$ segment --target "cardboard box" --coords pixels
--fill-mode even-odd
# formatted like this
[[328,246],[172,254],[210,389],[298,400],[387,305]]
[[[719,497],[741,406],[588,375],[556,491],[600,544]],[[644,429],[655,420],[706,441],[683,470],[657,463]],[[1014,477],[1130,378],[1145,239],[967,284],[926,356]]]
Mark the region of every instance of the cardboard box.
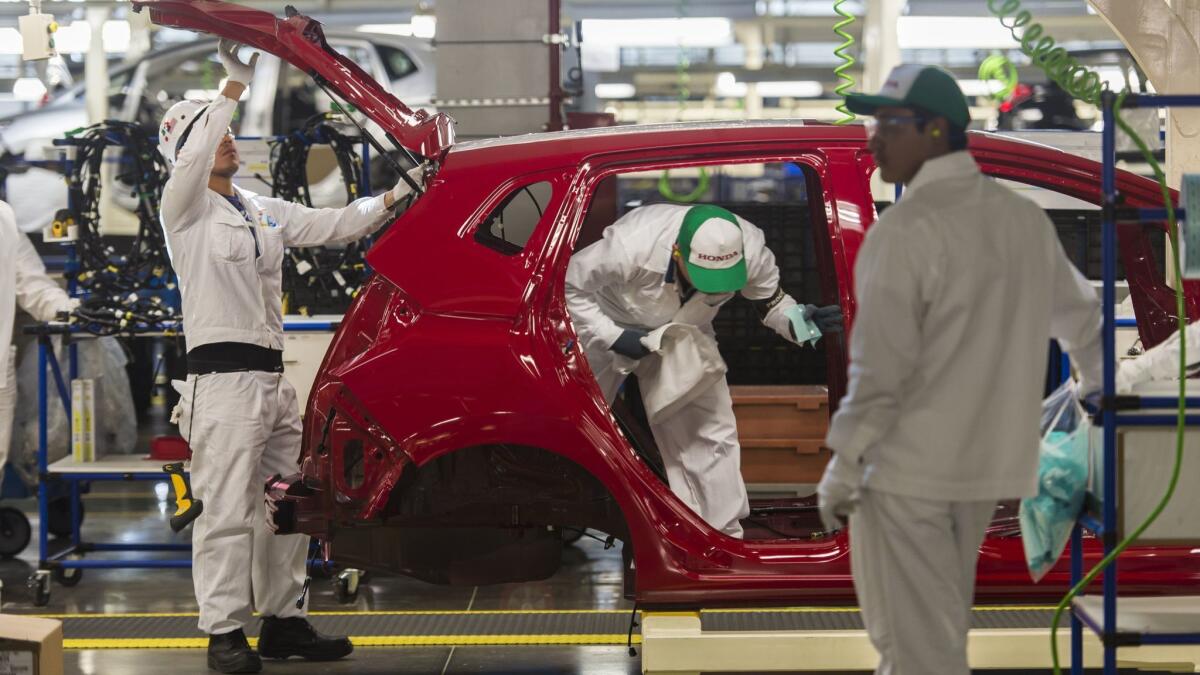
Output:
[[0,675],[63,675],[63,638],[61,621],[50,619],[7,614],[0,614]]
[[830,453],[821,449],[829,423],[828,389],[823,386],[797,385],[774,385],[770,386],[730,386],[742,452],[741,466],[743,478],[747,484],[809,484],[818,482],[830,457]]

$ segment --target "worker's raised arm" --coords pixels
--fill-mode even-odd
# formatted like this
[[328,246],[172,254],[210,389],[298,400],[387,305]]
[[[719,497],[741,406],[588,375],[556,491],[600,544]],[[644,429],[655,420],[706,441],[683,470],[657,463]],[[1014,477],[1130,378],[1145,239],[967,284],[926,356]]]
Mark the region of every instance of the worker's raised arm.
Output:
[[174,231],[186,229],[195,219],[188,217],[190,211],[205,202],[206,191],[218,147],[228,133],[239,99],[248,87],[258,55],[254,53],[246,64],[237,57],[238,44],[224,39],[219,43],[218,55],[228,75],[226,84],[216,99],[208,103],[197,101],[183,101],[174,105],[165,115],[159,131],[160,150],[172,167],[172,173],[164,188],[162,203],[162,221],[167,228]]
[[629,254],[610,228],[605,231],[603,238],[575,253],[570,260],[566,273],[565,292],[568,310],[572,317],[574,327],[583,347],[595,351],[609,350],[625,330],[604,313],[596,298],[596,294],[605,287],[627,282],[632,272],[632,264]]
[[[274,216],[282,228],[284,244],[290,247],[302,247],[344,243],[358,240],[380,228],[393,213],[392,208],[412,191],[408,183],[402,178],[394,188],[380,195],[358,199],[345,207],[316,209],[278,199],[262,200],[264,204],[269,204]],[[416,184],[421,185],[423,167],[419,166],[408,171],[408,175]]]

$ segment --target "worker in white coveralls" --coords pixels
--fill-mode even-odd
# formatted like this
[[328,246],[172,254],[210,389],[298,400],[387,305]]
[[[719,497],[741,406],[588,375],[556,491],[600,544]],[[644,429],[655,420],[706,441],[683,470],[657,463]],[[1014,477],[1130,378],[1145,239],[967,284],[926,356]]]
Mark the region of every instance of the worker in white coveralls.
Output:
[[52,321],[61,312],[70,312],[79,302],[70,298],[62,288],[47,276],[42,260],[27,237],[17,226],[12,208],[6,202],[0,201],[0,476],[7,461],[11,443],[17,396],[16,367],[16,349],[12,339],[16,306],[19,306],[39,321]]
[[[712,336],[712,321],[722,305],[739,292],[759,309],[763,323],[790,341],[797,341],[793,323],[814,322],[824,334],[842,331],[842,312],[839,306],[800,305],[780,287],[779,270],[759,228],[724,209],[713,205],[656,204],[636,208],[605,229],[602,239],[573,254],[566,275],[566,296],[569,310],[589,364],[607,401],[611,404],[627,374],[620,362],[645,358],[650,352],[643,340],[649,332],[673,322],[689,324]],[[742,537],[741,519],[749,514],[749,503],[740,471],[740,447],[728,384],[723,376],[666,419],[649,425],[663,460],[671,490],[712,527],[734,537]]]
[[[237,103],[251,80],[257,53],[246,63],[237,58],[237,44],[222,40],[218,53],[229,80],[216,100],[178,102],[167,111],[160,128],[159,148],[173,169],[163,192],[161,218],[182,294],[184,326],[188,347],[188,379],[180,385],[179,426],[192,448],[191,480],[194,496],[205,504],[193,531],[193,574],[200,629],[209,634],[208,666],[225,674],[261,671],[261,657],[284,658],[294,655],[313,660],[334,660],[352,652],[349,640],[319,635],[307,621],[302,591],[309,538],[302,535],[274,536],[265,522],[264,483],[273,474],[294,472],[301,443],[301,427],[296,392],[282,375],[281,263],[285,247],[309,246],[357,240],[385,224],[393,206],[410,191],[404,181],[383,195],[360,199],[341,209],[314,209],[248,192],[231,183],[240,159],[229,128]],[[263,615],[257,653],[248,646],[242,627],[251,620],[252,607]]]
[[848,95],[848,109],[868,116],[869,148],[885,181],[906,184],[905,194],[870,227],[854,267],[858,311],[851,329],[848,391],[832,420],[825,444],[835,452],[818,489],[822,520],[832,529],[849,515],[852,572],[864,622],[881,659],[877,673],[892,675],[965,675],[969,672],[966,648],[978,552],[998,500],[1036,495],[1041,404],[1050,337],[1069,351],[1081,377],[1081,391],[1093,392],[1101,383],[1101,307],[1092,288],[1065,255],[1053,225],[1040,207],[982,174],[967,149],[968,105],[952,76],[939,68],[905,64],[892,71],[879,95]]

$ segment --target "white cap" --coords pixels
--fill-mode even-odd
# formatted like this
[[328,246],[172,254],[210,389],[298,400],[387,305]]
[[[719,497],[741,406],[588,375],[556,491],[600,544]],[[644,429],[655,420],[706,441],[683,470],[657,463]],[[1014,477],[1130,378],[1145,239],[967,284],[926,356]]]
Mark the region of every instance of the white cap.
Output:
[[741,228],[722,218],[711,218],[704,221],[697,229],[692,239],[688,262],[693,265],[706,269],[726,269],[734,266],[743,259],[744,244]]
[[747,274],[744,256],[743,233],[735,215],[723,208],[711,205],[699,205],[690,208],[684,218],[677,241],[679,247],[684,256],[689,277],[696,288],[704,293],[725,293],[740,290],[746,284]]
[[190,130],[193,123],[202,115],[210,102],[192,99],[176,102],[166,113],[160,125],[158,136],[158,149],[169,165],[173,166],[179,150],[180,141]]

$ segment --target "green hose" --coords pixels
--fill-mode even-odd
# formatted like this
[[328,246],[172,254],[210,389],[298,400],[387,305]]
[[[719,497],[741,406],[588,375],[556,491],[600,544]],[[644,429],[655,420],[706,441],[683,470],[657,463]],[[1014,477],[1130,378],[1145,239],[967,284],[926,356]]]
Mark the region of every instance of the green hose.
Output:
[[835,76],[842,81],[835,89],[835,93],[841,98],[842,102],[835,109],[844,116],[834,123],[841,125],[847,124],[856,120],[856,116],[847,108],[845,103],[846,97],[857,84],[855,79],[847,72],[856,65],[856,60],[847,50],[856,44],[853,36],[844,30],[855,23],[855,17],[842,7],[848,0],[835,0],[833,10],[837,15],[843,17],[834,27],[834,33],[845,41],[834,50],[834,54],[844,62],[834,69]]
[[1091,104],[1099,106],[1103,83],[1099,75],[1082,65],[1063,48],[1056,45],[1056,41],[1047,35],[1043,26],[1034,22],[1032,14],[1028,11],[1021,9],[1021,0],[987,0],[988,9],[1000,19],[1002,25],[1010,31],[1024,53],[1055,82],[1072,95]]
[[1012,95],[1019,83],[1019,74],[1014,64],[1004,55],[997,53],[993,53],[983,60],[978,71],[978,79],[985,81],[998,81],[1003,87],[991,95],[994,100],[1002,102]]
[[[691,203],[697,201],[706,194],[710,184],[710,177],[705,167],[699,167],[699,184],[689,193],[677,193],[671,187],[669,177],[669,170],[664,170],[660,175],[657,185],[658,191],[664,198],[674,202]],[[676,68],[679,121],[683,121],[683,114],[690,96],[690,62],[685,49],[681,43],[678,54]],[[677,14],[681,19],[687,16],[687,0],[677,0]]]
[[[1130,92],[1126,89],[1117,98],[1113,112],[1116,125],[1131,138],[1153,171],[1159,185],[1168,216],[1168,235],[1172,245],[1172,262],[1177,283],[1175,289],[1176,309],[1180,336],[1179,397],[1177,419],[1175,463],[1167,490],[1151,514],[1076,584],[1068,592],[1056,607],[1051,632],[1051,647],[1055,675],[1062,674],[1056,634],[1062,617],[1070,606],[1073,599],[1083,590],[1154,523],[1172,499],[1181,474],[1186,410],[1187,376],[1186,335],[1187,319],[1178,244],[1178,223],[1166,176],[1146,143],[1121,117],[1123,103]],[[1062,48],[1056,46],[1054,39],[1046,35],[1044,27],[1034,22],[1031,13],[1021,9],[1021,0],[988,0],[988,7],[1021,44],[1021,50],[1069,94],[1100,107],[1103,83],[1099,75],[1082,66]],[[1021,35],[1016,34],[1019,29],[1025,29]]]

